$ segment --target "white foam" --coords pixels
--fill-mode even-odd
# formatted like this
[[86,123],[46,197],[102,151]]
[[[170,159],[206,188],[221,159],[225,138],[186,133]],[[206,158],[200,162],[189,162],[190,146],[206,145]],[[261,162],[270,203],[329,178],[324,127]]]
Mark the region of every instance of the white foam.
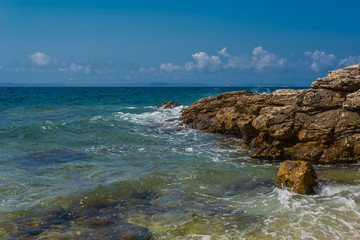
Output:
[[207,240],[211,240],[211,235],[205,235],[195,234],[191,234],[190,237],[190,239],[196,239]]
[[323,185],[319,192],[319,196],[326,197],[334,196],[340,194],[342,192],[347,191],[349,190],[349,186],[345,186],[337,185],[336,186],[332,185]]
[[[254,209],[263,211],[263,215],[267,216],[264,220],[261,227],[261,234],[278,239],[352,239],[358,239],[360,236],[360,208],[358,204],[359,200],[357,194],[360,190],[360,186],[331,184],[328,183],[321,189],[319,194],[315,195],[302,195],[291,192],[286,189],[281,189],[275,188],[270,194],[259,194],[256,200],[248,203],[251,207],[248,209],[250,213]],[[287,229],[291,229],[290,233]]]
[[97,116],[90,118],[89,121],[95,121],[102,120],[106,120],[102,117],[100,116]]
[[51,130],[51,129],[55,128],[55,125],[52,121],[48,120],[46,121],[45,121],[43,125],[41,127],[42,130]]
[[[113,115],[121,120],[123,120],[128,121],[133,123],[145,125],[152,124],[166,124],[166,120],[180,117],[181,111],[184,107],[180,106],[182,107],[178,107],[171,109],[155,109],[157,110],[151,112],[137,113],[131,113],[117,112]],[[172,122],[167,125],[174,125]]]

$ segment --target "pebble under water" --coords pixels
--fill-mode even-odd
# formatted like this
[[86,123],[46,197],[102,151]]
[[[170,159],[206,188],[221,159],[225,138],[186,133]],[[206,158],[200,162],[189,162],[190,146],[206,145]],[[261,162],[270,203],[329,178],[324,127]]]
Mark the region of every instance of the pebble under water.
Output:
[[247,90],[258,92],[270,92],[276,89],[226,88],[0,88],[0,239],[202,239],[360,239],[360,164],[336,165],[314,165],[321,183],[316,195],[304,196],[274,187],[280,162],[251,159],[248,149],[235,137],[201,132],[178,127],[182,107],[171,109],[158,109],[153,107],[168,100],[176,101],[188,106],[198,99],[213,96],[226,91]]

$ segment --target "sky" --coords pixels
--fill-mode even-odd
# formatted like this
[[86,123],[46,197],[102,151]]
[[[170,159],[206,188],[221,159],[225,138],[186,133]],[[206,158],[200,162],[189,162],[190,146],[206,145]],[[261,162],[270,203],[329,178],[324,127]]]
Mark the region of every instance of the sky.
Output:
[[20,84],[80,86],[266,86],[276,85],[297,86],[308,86],[319,77],[327,76],[328,71],[360,62],[360,2],[353,0],[334,1],[330,0],[274,1],[257,0],[253,1],[208,0],[156,1],[135,0],[129,1],[109,0],[0,0],[0,83]]

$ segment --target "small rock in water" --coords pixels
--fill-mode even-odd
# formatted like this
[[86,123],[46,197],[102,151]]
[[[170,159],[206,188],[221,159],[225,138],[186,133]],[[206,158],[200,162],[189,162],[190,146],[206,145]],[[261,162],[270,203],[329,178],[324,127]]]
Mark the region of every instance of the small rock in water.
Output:
[[280,187],[289,187],[293,192],[301,194],[314,194],[315,192],[313,187],[317,187],[317,175],[313,167],[309,162],[301,161],[295,161],[287,160],[282,163],[280,167],[278,172],[276,185]]
[[173,109],[173,108],[181,106],[181,104],[176,102],[171,101],[168,101],[164,102],[164,103],[157,106],[156,107],[156,108],[169,109]]
[[31,161],[31,165],[35,166],[47,164],[53,163],[52,164],[64,163],[69,162],[76,160],[85,160],[88,158],[86,154],[79,152],[70,151],[66,150],[60,150],[56,149],[54,150],[45,151],[41,152],[33,153],[27,156],[26,161]]
[[152,233],[149,229],[129,223],[125,222],[119,222],[115,227],[110,229],[104,228],[98,228],[94,231],[84,232],[79,235],[80,239],[113,239],[134,240],[149,240],[153,239],[152,234]]
[[151,200],[155,199],[159,196],[158,193],[152,190],[147,190],[143,191],[135,191],[131,194],[131,198],[142,200]]

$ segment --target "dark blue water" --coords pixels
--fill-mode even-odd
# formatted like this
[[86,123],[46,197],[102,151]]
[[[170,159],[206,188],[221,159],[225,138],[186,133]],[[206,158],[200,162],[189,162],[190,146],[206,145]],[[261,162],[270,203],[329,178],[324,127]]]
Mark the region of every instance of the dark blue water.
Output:
[[[316,166],[320,178],[325,181],[317,196],[302,196],[273,187],[279,163],[250,159],[248,150],[242,146],[241,139],[180,128],[179,118],[182,109],[200,98],[215,96],[225,91],[247,90],[259,93],[272,92],[276,88],[0,88],[0,239],[26,238],[31,239],[97,239],[102,238],[117,239],[131,235],[145,238],[150,235],[156,239],[312,239],[355,239],[359,237],[360,209],[359,166]],[[169,100],[176,101],[184,106],[168,110],[153,107]]]

